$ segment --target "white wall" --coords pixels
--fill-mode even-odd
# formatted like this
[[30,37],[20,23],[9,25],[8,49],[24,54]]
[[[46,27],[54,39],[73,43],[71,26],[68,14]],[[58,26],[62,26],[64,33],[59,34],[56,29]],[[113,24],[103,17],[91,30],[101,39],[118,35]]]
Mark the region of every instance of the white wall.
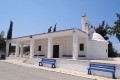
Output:
[[[86,45],[85,40],[86,39],[83,38],[79,39],[79,44],[78,45],[82,43],[84,44],[84,51],[80,51],[80,49],[78,55],[86,55],[87,57],[87,59],[108,59],[108,43],[106,42],[100,41],[90,40],[89,43],[89,52],[90,53],[86,54]],[[62,55],[72,55],[73,48],[72,43],[72,38],[63,38],[59,39],[55,38],[57,39],[53,39],[53,45],[59,45],[59,56],[61,59]],[[42,45],[41,46],[41,50],[40,54],[43,55],[47,56],[47,40],[43,41],[45,40],[43,40],[35,42],[35,52],[39,51],[38,50],[38,46]],[[107,49],[107,53],[106,51]]]
[[66,54],[64,55],[72,55],[73,48],[72,47],[72,42],[71,38],[67,39],[65,41],[65,49],[66,49],[64,53]]
[[[61,59],[62,55],[73,55],[72,52],[73,50],[72,37],[68,37],[66,38],[57,38],[53,39],[53,45],[59,45],[59,56]],[[34,52],[35,54],[38,50],[38,46],[41,46],[41,50],[40,53],[41,55],[45,55],[47,58],[47,48],[48,50],[47,44],[47,40],[37,40],[35,43],[35,52]],[[86,47],[85,40],[86,39],[82,38],[80,39],[79,40],[79,44],[77,45],[80,45],[82,42],[84,45],[84,51],[80,51],[80,49],[78,55],[85,55],[86,53]],[[79,47],[80,46],[78,46],[78,47]]]
[[64,42],[63,44],[63,39],[53,39],[53,45],[59,45],[59,58],[61,58],[63,53],[63,46]]
[[[79,39],[79,44],[77,45],[84,44],[84,51],[80,51],[80,48],[78,49],[79,51],[78,55],[86,55],[86,45],[85,40],[86,39],[83,38]],[[80,47],[80,46],[79,45],[79,47]]]
[[[62,43],[62,49],[63,47],[62,51],[64,55],[72,55],[73,48],[72,39],[73,38],[67,38],[63,40]],[[85,40],[86,39],[82,38],[78,40],[80,41],[79,42],[78,46],[78,48],[81,43],[85,44],[84,45],[84,51],[80,51],[79,48],[78,49],[79,51],[78,55],[85,55],[86,54],[86,50],[85,46],[86,48]]]
[[35,44],[35,52],[34,52],[35,54],[38,50],[38,46],[42,46],[41,47],[40,55],[45,55],[46,58],[47,56],[47,40],[45,41],[36,41]]
[[[60,39],[55,38],[54,40],[53,38],[53,45],[59,45],[59,56],[61,59],[62,55],[72,55],[72,42],[71,38],[65,38],[67,39],[60,38],[62,39],[58,38]],[[38,46],[41,46],[41,49],[40,54],[43,55],[47,56],[47,48],[48,50],[47,44],[47,40],[43,41],[45,40],[39,40],[41,41],[36,41],[35,44],[35,54],[38,50]]]
[[[108,43],[107,42],[99,41],[92,40],[90,41],[89,42],[89,53],[87,55],[87,59],[101,59],[99,60],[105,59],[103,60],[108,59]],[[107,51],[107,52],[106,53],[106,51]]]

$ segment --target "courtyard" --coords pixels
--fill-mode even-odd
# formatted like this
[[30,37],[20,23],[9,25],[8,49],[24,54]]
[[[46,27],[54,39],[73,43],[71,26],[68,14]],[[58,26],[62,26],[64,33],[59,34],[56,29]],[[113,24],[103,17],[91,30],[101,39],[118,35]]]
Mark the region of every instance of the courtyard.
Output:
[[29,67],[30,68],[23,66],[17,65],[4,62],[0,62],[0,80],[92,80],[84,77],[79,77],[66,74],[65,74],[54,72],[49,71],[40,69],[33,68]]

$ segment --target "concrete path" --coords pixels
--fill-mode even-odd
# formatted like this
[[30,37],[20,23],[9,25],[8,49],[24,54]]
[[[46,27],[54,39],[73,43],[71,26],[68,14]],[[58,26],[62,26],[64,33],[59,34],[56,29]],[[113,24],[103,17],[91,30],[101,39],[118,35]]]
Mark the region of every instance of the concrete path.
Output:
[[90,79],[82,77],[78,76],[80,77],[71,75],[55,72],[47,70],[44,70],[36,68],[22,66],[18,65],[5,62],[0,61],[0,80],[93,80],[91,79]]
[[[0,64],[1,62],[0,66],[2,64],[5,66],[4,64],[8,65],[9,68],[9,65],[13,65],[14,64],[13,68],[12,69],[14,72],[14,66],[16,66],[15,70],[17,71],[17,68],[19,72],[19,68],[20,66],[22,71],[23,71],[23,73],[25,73],[24,75],[27,76],[26,71],[24,72],[24,70],[25,69],[34,70],[32,71],[37,70],[33,73],[38,76],[39,76],[40,79],[37,79],[39,80],[85,80],[89,79],[92,80],[90,79],[95,80],[114,80],[110,78],[101,76],[93,75],[89,75],[86,73],[81,72],[77,71],[71,70],[66,69],[58,68],[53,69],[49,67],[45,67],[31,64],[27,64],[22,62],[18,60],[14,60],[10,59],[11,60],[2,60],[4,61],[0,60]],[[48,77],[51,77],[47,79],[46,76],[46,74]],[[28,80],[26,79],[20,79],[23,80]],[[120,80],[120,79],[114,79],[116,80]],[[34,80],[38,80],[35,78]],[[43,78],[43,79],[40,78],[44,77]],[[32,80],[34,79],[29,79]],[[23,70],[22,68],[24,68]],[[1,69],[0,71],[1,73]],[[31,74],[30,76],[32,76]],[[7,78],[6,80],[8,80]],[[10,78],[9,80],[11,80]],[[36,72],[37,71],[39,72]],[[44,78],[45,76],[45,79]]]

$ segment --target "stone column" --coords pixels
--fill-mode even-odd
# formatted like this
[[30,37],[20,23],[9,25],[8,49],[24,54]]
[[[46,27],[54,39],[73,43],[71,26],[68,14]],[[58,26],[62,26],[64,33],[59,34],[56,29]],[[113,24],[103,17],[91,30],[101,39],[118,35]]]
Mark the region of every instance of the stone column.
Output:
[[20,43],[18,42],[16,42],[16,46],[15,53],[15,57],[18,57],[19,55],[19,51]]
[[52,58],[53,56],[53,41],[52,37],[49,37],[48,40],[48,49],[47,58]]
[[6,42],[6,57],[10,56],[9,55],[9,44],[10,43]]
[[89,55],[90,57],[89,52],[89,37],[87,36],[85,40],[86,48],[85,46],[86,51],[85,52],[87,53],[85,54],[87,59],[89,59]]
[[23,44],[21,44],[20,53],[20,57],[23,57]]
[[60,51],[59,57],[62,58],[63,53],[62,49],[62,45],[60,43],[60,49],[59,53]]
[[75,60],[79,59],[78,58],[78,46],[79,48],[78,44],[79,46],[78,39],[78,35],[76,31],[73,31],[73,36],[72,34],[73,38],[72,40],[73,48],[73,57],[71,57]]
[[33,39],[31,39],[30,44],[30,58],[33,58],[34,56],[34,52],[35,40]]

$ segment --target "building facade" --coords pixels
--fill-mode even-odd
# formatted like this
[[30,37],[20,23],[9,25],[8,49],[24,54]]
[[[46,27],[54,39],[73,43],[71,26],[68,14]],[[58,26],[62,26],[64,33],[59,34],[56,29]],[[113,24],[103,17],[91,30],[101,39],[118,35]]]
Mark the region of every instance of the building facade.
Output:
[[12,39],[7,41],[6,46],[6,54],[8,57],[9,49],[9,44],[12,43],[16,45],[15,52],[15,57],[23,57],[24,52],[23,50],[25,45],[29,45],[30,47],[29,59],[30,58],[35,58],[33,57],[38,56],[46,58],[64,58],[77,60],[78,59],[108,59],[108,43],[100,34],[96,33],[94,29],[93,28],[89,28],[89,23],[86,15],[84,16],[82,16],[82,29],[83,30],[74,28],[72,29],[67,29],[54,32],[53,32],[38,34],[27,36],[15,38]]

